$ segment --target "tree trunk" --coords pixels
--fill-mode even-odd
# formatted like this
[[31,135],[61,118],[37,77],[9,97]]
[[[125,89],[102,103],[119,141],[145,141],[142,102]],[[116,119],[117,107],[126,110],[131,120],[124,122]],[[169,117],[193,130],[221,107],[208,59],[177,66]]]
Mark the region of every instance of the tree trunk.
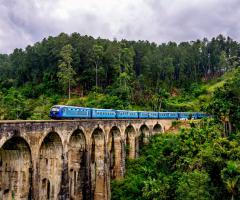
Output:
[[98,86],[98,71],[97,67],[98,67],[96,63],[95,62],[96,75],[96,90]]
[[230,134],[232,131],[232,125],[230,121],[228,122],[229,132]]
[[70,100],[71,97],[70,84],[70,81],[69,79],[68,86],[69,86],[68,89],[68,96]]

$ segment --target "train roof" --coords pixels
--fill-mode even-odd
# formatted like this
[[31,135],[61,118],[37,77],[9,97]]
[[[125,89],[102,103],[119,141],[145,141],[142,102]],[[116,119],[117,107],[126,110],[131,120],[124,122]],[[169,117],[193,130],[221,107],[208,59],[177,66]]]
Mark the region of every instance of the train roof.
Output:
[[55,105],[51,107],[66,107],[75,108],[79,108],[90,109],[92,108],[84,107],[76,106],[62,105]]
[[115,111],[114,109],[110,109],[98,108],[91,108],[89,109],[98,110],[102,110]]
[[126,110],[116,110],[116,111],[129,112],[140,112],[138,111]]

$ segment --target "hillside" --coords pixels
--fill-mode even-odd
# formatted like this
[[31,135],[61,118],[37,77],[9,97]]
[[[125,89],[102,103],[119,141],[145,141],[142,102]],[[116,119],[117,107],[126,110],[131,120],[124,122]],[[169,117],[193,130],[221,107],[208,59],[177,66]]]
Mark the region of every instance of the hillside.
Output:
[[232,70],[227,72],[222,75],[207,82],[203,82],[199,84],[192,84],[191,88],[187,91],[180,93],[180,91],[178,95],[169,97],[168,102],[169,107],[176,107],[176,109],[180,109],[185,110],[183,109],[194,111],[205,110],[206,105],[210,102],[213,95],[215,91],[224,86],[224,84],[230,82],[237,74],[238,69],[234,69]]
[[90,107],[139,110],[170,111],[203,111],[213,115],[211,119],[191,123],[175,121],[169,133],[149,138],[150,142],[140,150],[140,157],[135,160],[127,160],[127,171],[124,179],[112,182],[112,200],[149,200],[172,199],[182,200],[191,199],[201,200],[212,199],[239,199],[240,189],[240,151],[239,147],[240,113],[240,70],[239,53],[240,45],[228,37],[219,36],[208,41],[207,39],[177,44],[172,42],[158,45],[147,41],[113,41],[94,38],[77,34],[67,35],[63,33],[56,37],[50,37],[25,49],[15,49],[11,55],[0,55],[0,119],[48,119],[50,107],[55,104],[63,104]]
[[187,42],[176,43],[172,42],[160,44],[150,43],[146,41],[112,41],[99,38],[95,39],[89,36],[82,36],[76,32],[70,35],[62,33],[58,36],[46,38],[32,46],[28,46],[24,49],[15,49],[10,55],[0,54],[0,119],[48,119],[49,108],[55,104],[64,104],[106,108],[141,110],[168,111],[205,111],[205,104],[216,87],[222,84],[240,63],[238,55],[240,45],[230,38],[220,35],[210,40],[206,39]]

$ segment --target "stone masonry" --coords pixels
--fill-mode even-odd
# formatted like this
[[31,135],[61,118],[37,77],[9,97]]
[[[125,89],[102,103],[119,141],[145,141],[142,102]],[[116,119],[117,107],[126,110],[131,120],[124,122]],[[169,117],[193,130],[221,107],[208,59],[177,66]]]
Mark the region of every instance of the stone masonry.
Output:
[[139,149],[148,142],[148,137],[158,133],[164,132],[170,128],[173,120],[149,119],[115,119],[111,120],[107,119],[95,120],[90,119],[86,120],[67,120],[23,121],[0,121],[0,199],[3,200],[59,200],[108,200],[111,198],[110,187],[110,180],[123,178],[125,170],[125,158],[135,159],[138,155]]

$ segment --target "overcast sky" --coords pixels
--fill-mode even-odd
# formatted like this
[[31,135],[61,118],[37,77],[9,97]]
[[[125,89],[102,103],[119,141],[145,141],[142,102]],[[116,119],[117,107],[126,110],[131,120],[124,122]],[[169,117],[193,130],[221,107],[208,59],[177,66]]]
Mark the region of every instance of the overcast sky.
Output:
[[187,41],[205,37],[211,38],[220,34],[227,35],[237,40],[240,40],[240,0],[0,0],[0,53],[10,53],[16,48],[22,48],[41,40],[45,37],[51,36],[55,36],[62,32],[70,33],[77,32],[83,35],[112,39],[147,40],[158,43],[173,41]]

